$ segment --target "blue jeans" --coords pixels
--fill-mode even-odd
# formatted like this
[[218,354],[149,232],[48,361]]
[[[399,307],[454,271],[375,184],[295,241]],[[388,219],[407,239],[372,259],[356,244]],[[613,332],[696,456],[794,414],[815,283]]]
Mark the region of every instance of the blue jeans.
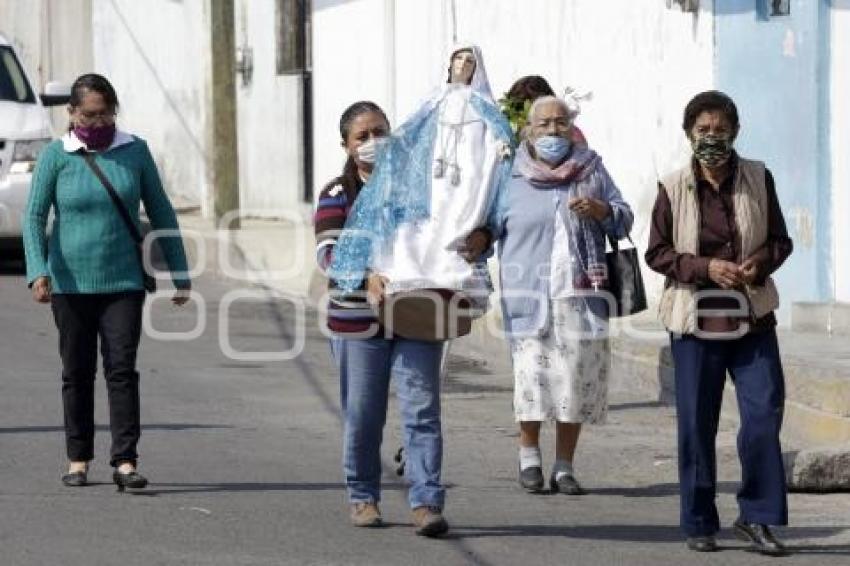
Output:
[[725,380],[728,372],[734,382],[741,422],[737,438],[738,452],[742,470],[742,481],[737,496],[741,518],[748,522],[776,525],[787,525],[787,505],[785,477],[779,437],[784,407],[784,379],[775,329],[749,334],[735,340],[705,340],[689,335],[671,339],[675,370],[677,407],[679,471],[681,495],[681,526],[687,536],[702,536],[715,534],[720,527],[716,504],[716,468],[715,445]]
[[440,410],[440,369],[443,344],[398,338],[390,339],[378,337],[364,340],[332,338],[331,346],[340,371],[341,403],[344,416],[343,468],[350,502],[378,502],[380,498],[381,458],[380,451],[387,410],[390,378],[394,376],[402,423],[404,448],[406,455],[406,475],[410,485],[408,497],[411,508],[422,506],[444,507],[445,490],[441,483],[442,445]]

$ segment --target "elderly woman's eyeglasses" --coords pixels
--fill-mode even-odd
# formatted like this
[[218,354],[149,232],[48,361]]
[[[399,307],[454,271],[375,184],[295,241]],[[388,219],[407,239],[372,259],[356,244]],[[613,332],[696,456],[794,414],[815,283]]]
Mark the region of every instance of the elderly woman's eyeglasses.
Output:
[[78,111],[77,115],[81,122],[87,123],[104,122],[109,122],[114,120],[115,114],[114,110],[104,110],[99,112],[83,111]]
[[572,123],[570,119],[565,117],[554,117],[552,118],[541,118],[534,121],[533,126],[537,131],[549,131],[554,127],[555,131],[562,133],[568,131]]

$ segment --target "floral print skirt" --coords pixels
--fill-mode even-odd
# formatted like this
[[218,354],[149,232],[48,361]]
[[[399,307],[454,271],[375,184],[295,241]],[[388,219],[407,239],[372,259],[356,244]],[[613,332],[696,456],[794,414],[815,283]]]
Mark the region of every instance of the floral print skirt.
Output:
[[516,421],[552,421],[572,423],[602,424],[606,420],[608,405],[608,388],[610,365],[610,347],[607,337],[591,337],[578,333],[583,325],[583,314],[575,308],[569,300],[555,300],[550,303],[549,323],[539,337],[514,338],[510,344],[515,382],[514,389],[514,408]]

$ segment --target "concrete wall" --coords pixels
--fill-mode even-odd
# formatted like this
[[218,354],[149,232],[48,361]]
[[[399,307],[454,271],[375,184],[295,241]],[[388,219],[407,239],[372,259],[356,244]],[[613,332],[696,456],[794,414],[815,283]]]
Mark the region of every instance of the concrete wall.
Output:
[[[655,198],[657,174],[663,174],[687,159],[688,149],[680,128],[683,106],[692,95],[713,85],[713,30],[712,1],[704,1],[698,14],[682,14],[678,9],[668,10],[663,2],[599,2],[595,0],[456,0],[457,38],[481,45],[495,96],[500,97],[520,75],[543,74],[558,92],[569,84],[594,92],[593,101],[586,103],[578,122],[637,212],[635,231],[638,243],[646,244],[649,213]],[[383,106],[398,125],[434,87],[444,80],[453,33],[451,1],[412,2],[385,0],[314,0],[314,31],[316,175],[317,187],[338,173],[345,157],[339,148],[337,121],[344,107],[358,99],[371,98]],[[651,293],[658,295],[662,281],[646,271]]]
[[833,236],[835,291],[835,300],[850,303],[850,224],[847,220],[850,216],[850,162],[847,158],[850,153],[850,69],[850,0],[831,0],[831,31],[830,66],[831,88],[830,94],[832,185],[833,215]]
[[243,87],[241,77],[237,77],[238,125],[240,154],[239,171],[241,208],[254,216],[280,216],[280,210],[296,210],[300,206],[303,186],[302,102],[300,76],[276,74],[275,0],[238,0],[235,5],[236,47],[250,47],[253,51],[253,72],[251,82]]
[[715,4],[717,48],[717,87],[731,95],[738,104],[742,125],[737,147],[744,156],[764,160],[775,177],[779,197],[791,235],[795,242],[795,252],[778,274],[778,282],[783,299],[780,317],[786,323],[790,315],[790,303],[794,301],[823,301],[832,299],[830,269],[831,241],[828,179],[829,175],[827,139],[822,135],[828,126],[824,92],[828,87],[828,77],[821,63],[828,54],[822,39],[828,36],[828,27],[823,20],[823,0],[799,0],[793,3],[791,16],[768,18],[761,10],[762,4],[757,0],[717,0]]
[[[170,192],[188,202],[201,204],[205,216],[211,213],[210,181],[207,175],[212,144],[216,143],[211,137],[209,18],[207,0],[152,0],[144,3],[127,0],[95,0],[94,25],[97,66],[114,80],[122,100],[122,125],[146,138],[152,147]],[[250,82],[243,85],[241,77],[237,77],[240,206],[252,216],[280,216],[280,211],[297,207],[303,192],[303,178],[301,132],[301,89],[298,77],[276,75],[275,0],[237,0],[234,4],[236,45],[251,48],[253,53],[253,71]]]
[[119,122],[121,127],[146,139],[151,147],[169,193],[191,203],[202,204],[206,211],[209,206],[209,184],[207,176],[210,140],[206,139],[208,122],[210,61],[207,2],[199,0],[177,2],[162,0],[139,2],[128,0],[93,0],[93,17],[95,69],[108,77],[116,87],[121,103]]
[[[390,111],[394,103],[389,85],[393,75],[392,60],[393,45],[387,43],[387,37],[392,35],[392,23],[386,25],[387,14],[392,3],[384,0],[313,0],[313,88],[314,160],[315,196],[325,183],[340,173],[345,157],[340,145],[338,123],[341,113],[352,102],[363,99],[373,100],[387,110],[392,121],[394,117]],[[419,37],[407,37],[408,42],[423,42]]]
[[41,83],[40,74],[44,60],[48,58],[44,52],[42,41],[44,2],[40,1],[28,2],[20,2],[16,0],[0,0],[0,30],[14,45],[30,78],[37,83]]
[[[115,86],[121,102],[119,126],[146,139],[159,166],[166,188],[179,204],[199,204],[207,217],[211,214],[212,199],[209,176],[212,143],[210,85],[211,78],[209,0],[148,0],[144,2],[125,0],[0,0],[0,29],[15,42],[35,83],[40,86],[52,78],[70,83],[77,75],[94,70],[107,76]],[[240,184],[241,207],[254,215],[279,215],[279,211],[298,207],[303,193],[302,95],[300,77],[276,75],[275,0],[236,0],[235,5],[236,45],[252,47],[254,68],[251,83],[237,88]],[[56,131],[61,133],[67,125],[65,109],[54,110]]]
[[[0,0],[0,31],[12,41],[22,58],[27,72],[37,89],[41,90],[48,81],[58,81],[71,84],[76,77],[91,70],[93,66],[93,53],[91,37],[91,0]],[[67,128],[67,111],[60,107],[50,111],[55,132],[60,133]]]

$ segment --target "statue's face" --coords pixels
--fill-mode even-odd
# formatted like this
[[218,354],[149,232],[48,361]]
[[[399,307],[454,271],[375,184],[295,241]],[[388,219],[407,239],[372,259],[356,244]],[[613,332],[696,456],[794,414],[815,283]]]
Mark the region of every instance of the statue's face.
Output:
[[474,55],[471,50],[464,49],[457,52],[453,55],[450,64],[451,83],[469,84],[474,72],[476,63]]

